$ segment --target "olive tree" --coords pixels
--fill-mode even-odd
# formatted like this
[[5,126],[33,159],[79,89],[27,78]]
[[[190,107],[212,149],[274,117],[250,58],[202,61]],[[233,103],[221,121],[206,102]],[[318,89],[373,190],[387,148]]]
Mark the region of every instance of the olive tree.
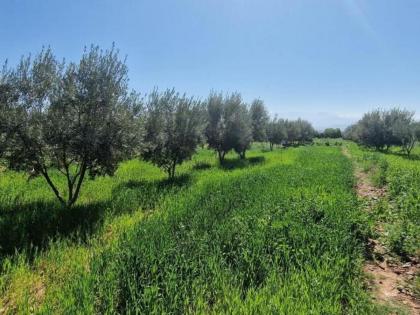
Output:
[[356,123],[345,128],[342,135],[343,137],[343,139],[350,140],[357,142],[359,141],[359,134],[358,129],[359,131],[359,125]]
[[322,134],[321,134],[323,138],[341,138],[342,136],[341,130],[338,128],[326,128]]
[[223,164],[226,153],[231,150],[235,150],[241,158],[245,158],[245,152],[250,146],[252,139],[252,127],[250,115],[247,107],[242,101],[240,93],[233,93],[224,97],[221,93],[216,93],[212,92],[206,101],[207,113],[207,124],[205,133],[207,140],[208,146],[218,152],[219,162]]
[[[43,176],[61,204],[70,207],[77,201],[86,174],[92,177],[105,174],[112,175],[120,161],[130,155],[136,143],[136,121],[140,112],[136,95],[127,93],[127,66],[121,61],[115,48],[103,52],[97,47],[93,46],[85,50],[79,62],[66,64],[58,61],[50,49],[45,49],[34,58],[24,57],[10,75],[9,80],[16,94],[5,112],[5,118],[8,123],[8,144],[5,156],[11,169],[24,170],[35,176]],[[66,178],[66,190],[57,185],[49,174],[55,169]]]
[[273,150],[274,145],[279,145],[283,143],[287,138],[287,134],[286,125],[285,121],[283,119],[279,119],[275,117],[269,121],[267,125],[267,139],[269,142],[270,146],[270,150]]
[[412,122],[408,125],[400,125],[400,129],[396,131],[400,133],[399,135],[401,138],[401,146],[404,152],[409,156],[413,148],[415,147],[416,141],[420,140],[420,123],[418,122]]
[[253,141],[263,142],[267,140],[267,125],[269,121],[269,116],[267,111],[262,100],[257,99],[252,102],[250,109],[250,113],[252,125],[252,133]]
[[10,71],[7,66],[6,62],[0,74],[0,160],[6,152],[6,146],[8,143],[8,138],[10,133],[11,123],[14,119],[10,116],[10,112],[13,104],[16,100],[16,92],[11,82],[11,75]]
[[387,131],[385,125],[384,116],[383,112],[378,109],[371,112],[366,113],[358,123],[359,127],[358,130],[359,142],[364,145],[369,147],[373,147],[379,150],[383,149],[387,143]]
[[368,113],[366,113],[353,129],[358,131],[354,135],[360,143],[369,147],[373,147],[378,150],[387,149],[392,146],[401,146],[404,151],[409,155],[415,144],[416,140],[415,124],[413,119],[414,113],[406,110],[402,110],[398,108],[394,108],[385,112],[378,109]]
[[252,126],[251,119],[248,108],[242,101],[241,95],[238,93],[234,93],[226,98],[225,103],[226,138],[228,147],[230,147],[238,154],[241,159],[245,159],[246,152],[250,147],[252,140]]
[[200,101],[185,96],[181,96],[173,90],[167,90],[161,94],[156,89],[150,95],[146,105],[144,148],[142,152],[142,157],[165,170],[167,172],[170,179],[174,179],[176,166],[191,158],[195,152],[197,147],[202,141],[204,122],[203,108]]
[[209,96],[206,101],[207,119],[207,125],[205,131],[206,140],[209,147],[217,152],[220,163],[223,163],[226,153],[232,149],[229,144],[226,140],[226,134],[225,107],[224,96],[220,93],[211,92]]
[[386,131],[386,135],[385,139],[387,149],[392,145],[397,145],[401,146],[403,150],[409,155],[415,144],[416,140],[414,120],[414,113],[406,110],[402,110],[398,108],[394,108],[384,113],[384,119]]
[[287,138],[285,140],[285,145],[287,146],[292,145],[297,141],[298,141],[300,131],[298,126],[295,121],[289,120],[285,120],[285,125]]
[[284,123],[286,130],[287,137],[286,140],[286,145],[295,144],[299,145],[304,143],[311,142],[315,134],[315,130],[309,122],[305,120],[300,119],[294,120],[286,120]]
[[296,129],[298,130],[297,140],[299,144],[304,144],[312,141],[315,134],[315,130],[312,126],[311,123],[305,120],[299,118],[293,123],[296,125]]

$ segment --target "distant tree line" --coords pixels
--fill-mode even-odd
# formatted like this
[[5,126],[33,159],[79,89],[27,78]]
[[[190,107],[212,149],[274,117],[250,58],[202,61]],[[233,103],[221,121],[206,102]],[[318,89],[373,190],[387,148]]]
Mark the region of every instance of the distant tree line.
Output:
[[[172,179],[175,175],[176,166],[191,158],[199,145],[206,145],[217,153],[220,163],[224,162],[226,154],[233,150],[243,160],[252,141],[269,142],[272,150],[274,145],[295,145],[310,142],[315,133],[310,123],[301,119],[291,121],[270,117],[262,100],[257,99],[247,106],[239,93],[224,94],[213,92],[204,101],[169,90],[161,92],[155,90],[145,97],[128,90],[128,69],[114,45],[110,50],[102,50],[95,45],[85,49],[79,62],[66,63],[57,59],[50,48],[44,49],[34,57],[23,57],[15,68],[11,68],[5,63],[0,73],[0,158],[7,163],[9,169],[29,172],[30,177],[42,176],[61,203],[69,208],[77,201],[84,179],[88,176],[113,175],[120,161],[137,156],[162,168]],[[65,177],[66,190],[53,181],[52,172],[60,173]]]
[[416,141],[420,141],[420,122],[414,121],[414,112],[394,108],[390,110],[383,110],[377,109],[367,113],[356,123],[346,128],[343,134],[343,138],[352,140],[362,145],[373,148],[377,150],[387,151],[392,146],[401,146],[402,150],[409,156],[415,145]]
[[315,135],[319,138],[332,138],[336,139],[337,138],[341,138],[342,136],[342,134],[340,128],[327,128],[322,132],[320,132]]
[[269,121],[267,125],[267,139],[270,145],[271,151],[275,145],[291,146],[300,145],[304,144],[311,143],[316,132],[312,126],[308,121],[300,119],[294,120],[290,120],[280,119],[275,117]]

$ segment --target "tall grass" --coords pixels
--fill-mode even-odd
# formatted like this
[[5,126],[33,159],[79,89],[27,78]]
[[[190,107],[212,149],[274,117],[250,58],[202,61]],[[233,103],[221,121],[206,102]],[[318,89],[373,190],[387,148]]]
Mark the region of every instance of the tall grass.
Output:
[[168,199],[161,214],[141,223],[121,238],[111,250],[102,253],[92,264],[95,289],[99,312],[144,313],[260,313],[298,313],[333,314],[367,312],[369,305],[360,284],[360,270],[362,223],[352,187],[353,181],[350,164],[337,149],[298,149],[295,163],[288,165],[274,162],[255,169],[249,169],[226,176],[220,173],[212,174],[192,189],[182,192],[177,199]]
[[394,149],[387,153],[377,152],[362,148],[353,143],[348,142],[346,144],[352,153],[372,176],[373,183],[379,186],[387,185],[389,194],[386,200],[380,203],[374,214],[382,222],[382,226],[385,230],[383,234],[384,240],[390,249],[404,259],[408,258],[408,256],[420,256],[420,146],[417,146],[413,151],[410,158]]
[[[351,163],[335,148],[322,146],[262,152],[259,148],[251,151],[247,161],[239,161],[231,156],[223,167],[218,166],[212,152],[203,150],[180,169],[176,182],[167,182],[159,170],[144,162],[132,161],[121,164],[115,178],[107,177],[85,183],[73,223],[59,222],[67,220],[42,182],[37,180],[27,183],[21,174],[7,173],[0,181],[0,217],[4,228],[16,222],[10,214],[24,206],[22,225],[11,235],[18,235],[10,248],[4,247],[0,284],[0,308],[14,313],[167,313],[308,314],[370,313],[372,308],[362,287],[360,271],[365,224],[354,193]],[[35,244],[32,236],[38,232],[32,226],[38,226],[42,236]],[[41,229],[44,220],[48,233]],[[37,202],[46,207],[35,206]]]

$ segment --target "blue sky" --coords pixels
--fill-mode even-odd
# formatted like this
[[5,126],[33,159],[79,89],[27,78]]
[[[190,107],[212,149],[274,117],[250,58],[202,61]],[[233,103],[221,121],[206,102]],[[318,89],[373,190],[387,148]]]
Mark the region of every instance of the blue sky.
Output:
[[156,86],[161,89],[173,87],[182,92],[204,98],[211,90],[240,91],[247,102],[258,97],[264,100],[271,113],[278,113],[281,117],[290,118],[302,117],[313,122],[316,128],[344,127],[361,116],[363,112],[379,107],[400,106],[420,113],[420,0],[179,0],[136,1],[132,0],[71,0],[0,0],[0,61],[7,59],[12,65],[24,54],[37,52],[45,45],[50,45],[58,57],[77,61],[85,45],[96,44],[107,49],[114,41],[123,55],[127,55],[131,87],[145,94]]

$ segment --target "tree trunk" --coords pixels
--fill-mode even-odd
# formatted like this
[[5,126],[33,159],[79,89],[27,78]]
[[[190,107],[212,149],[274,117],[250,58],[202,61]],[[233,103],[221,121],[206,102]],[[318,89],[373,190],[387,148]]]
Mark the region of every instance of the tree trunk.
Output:
[[269,143],[270,147],[270,151],[273,151],[273,143],[271,142]]
[[173,180],[175,176],[176,165],[176,161],[172,161],[172,163],[169,168],[168,173],[170,181],[171,180]]
[[51,189],[52,189],[57,198],[64,207],[66,204],[63,198],[61,197],[59,192],[57,188],[56,188],[48,174],[48,171],[46,170],[42,170],[41,173],[43,175]]
[[85,176],[86,170],[86,164],[87,163],[83,162],[81,168],[79,177],[77,183],[76,189],[71,199],[70,197],[67,203],[67,206],[70,207],[76,202],[80,193],[80,189]]
[[223,164],[225,155],[225,152],[223,151],[218,151],[219,163],[222,164]]

